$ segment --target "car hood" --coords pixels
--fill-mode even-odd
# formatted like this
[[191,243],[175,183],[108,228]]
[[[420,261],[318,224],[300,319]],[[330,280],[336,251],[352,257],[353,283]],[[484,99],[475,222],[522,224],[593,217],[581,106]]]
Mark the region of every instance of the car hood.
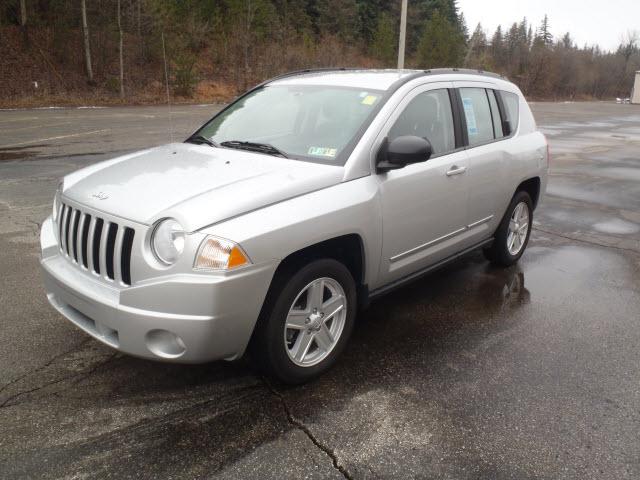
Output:
[[252,152],[188,144],[171,144],[131,154],[88,167],[65,177],[63,196],[94,209],[148,225],[161,218],[168,217],[176,218],[189,231],[194,231],[235,216],[297,196],[340,183],[343,177],[343,168],[271,156]]

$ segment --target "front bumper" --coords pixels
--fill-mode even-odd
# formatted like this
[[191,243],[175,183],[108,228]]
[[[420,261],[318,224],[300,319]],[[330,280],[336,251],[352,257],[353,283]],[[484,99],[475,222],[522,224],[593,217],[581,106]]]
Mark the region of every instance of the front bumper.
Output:
[[54,308],[78,327],[110,347],[131,355],[149,359],[186,363],[200,363],[220,359],[231,360],[242,356],[250,338],[276,267],[276,263],[256,265],[228,274],[215,274],[189,273],[168,275],[139,282],[130,287],[119,287],[105,283],[83,271],[59,250],[52,222],[49,217],[43,224],[41,234],[42,257],[41,261],[48,300]]

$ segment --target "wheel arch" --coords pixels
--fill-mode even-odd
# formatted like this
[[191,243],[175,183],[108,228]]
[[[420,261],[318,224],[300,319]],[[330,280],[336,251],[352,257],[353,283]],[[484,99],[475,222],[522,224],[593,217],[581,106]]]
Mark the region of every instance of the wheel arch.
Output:
[[515,190],[514,195],[521,191],[528,193],[532,201],[534,211],[536,209],[540,196],[541,185],[541,181],[540,177],[536,176],[522,181]]
[[274,281],[278,276],[287,275],[292,271],[314,260],[322,258],[332,258],[344,264],[350,271],[357,285],[364,285],[366,263],[365,260],[365,249],[362,237],[356,233],[352,233],[331,238],[303,248],[291,253],[281,260],[274,274]]
[[356,233],[351,233],[327,239],[292,252],[280,261],[275,271],[264,301],[257,321],[254,327],[249,344],[255,345],[255,337],[260,334],[265,323],[267,316],[271,310],[279,292],[285,282],[294,272],[310,262],[323,258],[332,258],[344,264],[355,280],[357,297],[359,306],[365,306],[368,299],[368,289],[365,283],[366,253],[362,237]]

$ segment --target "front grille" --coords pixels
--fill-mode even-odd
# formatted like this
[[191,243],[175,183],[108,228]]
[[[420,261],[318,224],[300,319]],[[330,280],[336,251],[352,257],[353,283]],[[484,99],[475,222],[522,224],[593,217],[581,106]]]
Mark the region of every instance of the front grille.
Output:
[[84,269],[111,281],[118,282],[127,286],[131,285],[131,255],[135,231],[131,228],[87,213],[61,202],[58,212],[58,234],[60,251],[73,263]]

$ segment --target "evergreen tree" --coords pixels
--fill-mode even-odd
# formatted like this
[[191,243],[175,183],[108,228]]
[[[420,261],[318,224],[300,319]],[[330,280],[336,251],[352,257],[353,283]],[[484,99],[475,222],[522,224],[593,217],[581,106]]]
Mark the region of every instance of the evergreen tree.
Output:
[[458,15],[457,23],[465,41],[465,44],[469,39],[469,32],[465,17],[464,16],[463,12],[460,12],[459,17]]
[[[366,43],[373,40],[375,33],[379,26],[380,17],[384,14],[391,15],[389,6],[387,0],[357,0],[357,6],[360,29],[360,35]],[[398,12],[394,12],[393,18],[397,18]]]
[[317,29],[322,34],[328,34],[335,35],[344,41],[349,42],[357,38],[359,29],[358,7],[355,0],[324,0],[317,3],[317,10],[318,14],[317,23]]
[[382,13],[378,19],[376,30],[375,30],[371,47],[371,53],[376,59],[380,60],[385,67],[390,67],[394,66],[397,53],[396,45],[397,41],[396,21],[387,13]]
[[416,57],[416,62],[420,68],[455,67],[461,63],[465,45],[463,36],[459,29],[443,16],[439,10],[435,10],[430,19],[425,25],[418,47]]
[[550,31],[548,16],[545,14],[538,31],[538,37],[543,45],[548,47],[552,45],[553,41],[553,37]]
[[490,69],[492,67],[491,56],[488,47],[487,37],[480,23],[479,22],[476,28],[468,43],[467,52],[464,63],[464,67],[474,68],[484,70]]
[[502,28],[499,24],[495,32],[491,38],[491,57],[493,61],[494,67],[502,71],[504,70],[504,37],[502,34]]

